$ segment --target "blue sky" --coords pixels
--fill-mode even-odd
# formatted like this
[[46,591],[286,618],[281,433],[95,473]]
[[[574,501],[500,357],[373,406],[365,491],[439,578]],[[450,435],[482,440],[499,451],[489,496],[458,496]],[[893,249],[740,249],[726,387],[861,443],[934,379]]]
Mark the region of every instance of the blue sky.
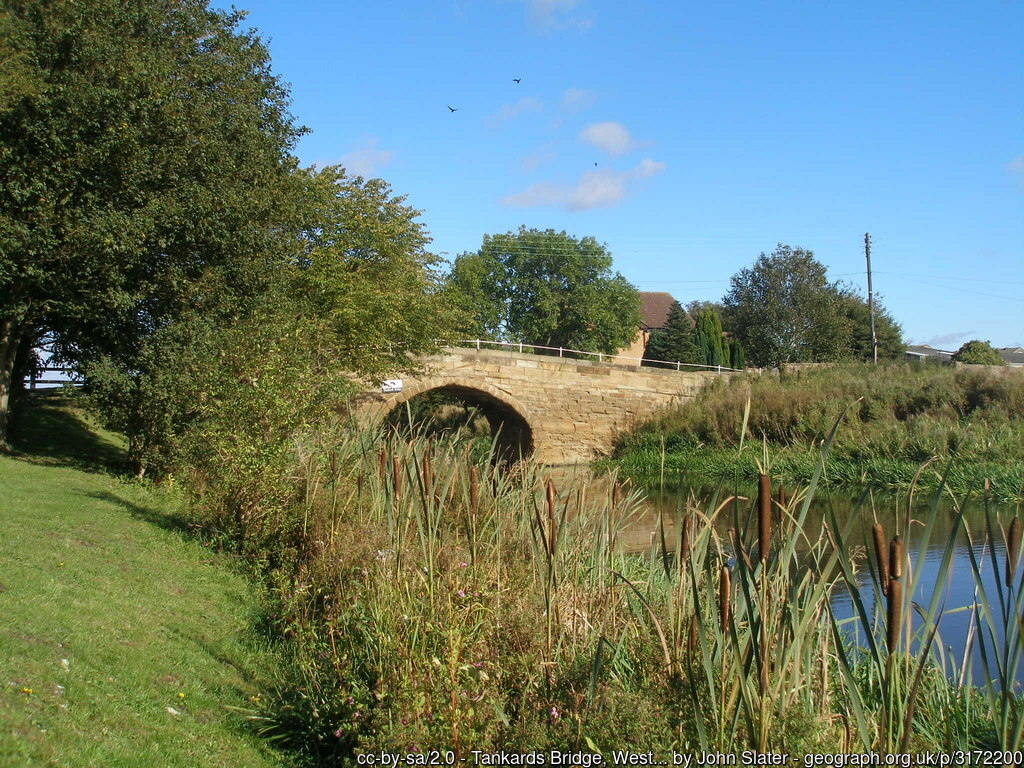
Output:
[[834,277],[865,287],[863,235],[871,232],[875,290],[912,341],[954,350],[969,338],[987,339],[997,346],[1024,346],[1024,5],[1019,2],[622,2],[618,0],[464,0],[355,2],[248,0],[248,21],[269,41],[274,71],[291,84],[293,114],[312,130],[297,147],[303,164],[342,163],[355,173],[383,177],[418,210],[438,252],[450,258],[479,246],[483,235],[527,226],[593,236],[610,248],[617,270],[642,290],[666,290],[682,301],[722,298],[732,275],[780,242],[813,250]]

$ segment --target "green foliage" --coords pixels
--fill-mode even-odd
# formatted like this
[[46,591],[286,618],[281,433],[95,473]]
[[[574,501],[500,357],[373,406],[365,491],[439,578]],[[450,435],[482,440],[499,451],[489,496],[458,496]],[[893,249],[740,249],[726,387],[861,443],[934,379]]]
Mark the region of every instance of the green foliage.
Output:
[[738,338],[734,338],[729,342],[730,356],[730,367],[734,369],[741,370],[745,369],[745,351],[741,342]]
[[[621,549],[628,521],[644,511],[641,495],[590,483],[538,493],[545,478],[528,462],[509,475],[486,460],[472,465],[457,440],[311,434],[298,443],[290,480],[292,513],[277,521],[230,516],[230,509],[207,505],[200,485],[195,522],[219,530],[225,521],[247,541],[254,527],[288,524],[293,546],[265,573],[280,606],[274,625],[288,654],[276,695],[258,718],[266,734],[322,765],[348,764],[358,752],[413,752],[425,744],[463,757],[470,751],[562,750],[606,753],[628,742],[656,752],[767,749],[797,755],[871,748],[892,752],[904,734],[923,752],[976,748],[994,738],[996,716],[1015,695],[972,696],[943,674],[943,657],[921,651],[923,634],[936,618],[909,582],[903,615],[911,614],[911,600],[925,606],[925,630],[916,630],[905,668],[922,670],[920,683],[863,661],[850,675],[839,659],[857,659],[851,640],[833,628],[829,607],[838,584],[844,581],[853,599],[864,602],[877,586],[851,577],[855,561],[848,526],[807,523],[835,424],[814,454],[810,486],[791,495],[770,524],[771,556],[762,561],[746,521],[754,513],[749,502],[679,497],[676,516],[664,515],[649,552],[629,555]],[[722,566],[730,567],[729,616],[723,623],[719,610]],[[1012,749],[1012,728],[1002,728],[998,744]],[[869,620],[861,630],[878,643],[878,627]],[[992,631],[992,646],[1017,654]],[[893,732],[893,713],[909,714]],[[731,541],[721,540],[727,526],[737,532]]]
[[859,364],[804,370],[781,377],[770,375],[739,377],[702,391],[692,403],[664,410],[659,415],[637,425],[619,446],[620,461],[638,471],[658,471],[661,445],[666,447],[670,466],[713,475],[740,466],[745,477],[759,474],[753,458],[739,459],[736,454],[748,399],[751,406],[746,426],[755,443],[766,439],[773,469],[788,480],[807,481],[814,466],[814,452],[841,409],[858,399],[831,449],[826,480],[835,485],[859,485],[864,474],[884,485],[900,487],[908,483],[921,463],[935,456],[949,458],[969,422],[971,426],[966,443],[960,448],[958,468],[948,484],[959,493],[970,488],[978,472],[992,479],[995,494],[1006,500],[1020,497],[1023,477],[1018,466],[1024,444],[1019,425],[1024,416],[1024,376],[998,376],[983,370],[900,364],[881,365]]
[[[702,363],[693,340],[693,331],[690,319],[678,301],[674,301],[670,307],[665,327],[652,332],[644,352],[644,359],[696,364]],[[643,363],[647,365],[656,365],[653,363]]]
[[723,300],[733,331],[741,341],[752,362],[762,366],[775,367],[786,363],[833,360],[846,356],[851,345],[849,320],[844,316],[837,288],[826,279],[826,267],[809,251],[780,244],[771,255],[761,254],[752,267],[743,269],[731,278],[731,288]]
[[972,340],[962,345],[952,357],[952,361],[968,364],[1001,366],[1007,364],[988,341]]
[[700,360],[706,365],[714,367],[729,365],[729,355],[726,347],[727,343],[722,332],[722,322],[716,310],[708,308],[700,311],[695,318],[694,338]]
[[611,271],[612,257],[593,237],[575,238],[564,232],[521,228],[516,232],[485,236],[480,251],[460,255],[452,265],[449,286],[457,304],[473,318],[465,332],[546,346],[572,348],[610,354],[630,344],[635,337],[640,324],[640,298],[637,290],[619,274]]
[[360,386],[355,373],[371,381],[411,368],[410,356],[434,350],[434,339],[449,335],[454,315],[447,305],[433,256],[425,250],[429,241],[416,212],[379,180],[350,179],[338,168],[330,168],[304,176],[308,225],[270,277],[259,303],[246,313],[223,319],[200,312],[162,327],[138,342],[138,350],[129,365],[113,356],[104,356],[86,367],[91,397],[111,424],[128,435],[135,469],[161,475],[183,464],[230,480],[231,493],[260,497],[287,454],[294,434],[331,415],[332,409]]
[[[842,311],[848,321],[850,330],[850,348],[848,356],[860,361],[872,361],[870,314],[867,302],[852,286],[836,287]],[[902,360],[906,346],[903,340],[901,327],[881,303],[879,297],[874,297],[875,333],[879,360]]]
[[13,85],[0,102],[0,295],[0,441],[4,435],[13,351],[27,328],[42,326],[57,335],[66,357],[79,362],[110,356],[129,369],[141,337],[191,311],[230,311],[211,303],[211,288],[225,287],[237,298],[252,296],[272,270],[268,266],[280,253],[279,241],[290,233],[296,195],[291,185],[294,162],[290,152],[300,131],[292,125],[286,88],[270,73],[267,50],[255,34],[237,29],[243,13],[211,10],[205,2],[173,3],[98,0],[64,4],[26,0],[5,6],[0,25],[13,36],[3,40],[13,57],[0,76]]

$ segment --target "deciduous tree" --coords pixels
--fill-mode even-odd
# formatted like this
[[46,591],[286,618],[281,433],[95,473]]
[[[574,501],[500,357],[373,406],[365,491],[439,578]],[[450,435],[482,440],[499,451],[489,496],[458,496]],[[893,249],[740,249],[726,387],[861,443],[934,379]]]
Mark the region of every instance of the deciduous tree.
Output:
[[826,279],[826,267],[809,251],[780,244],[771,255],[761,254],[752,267],[743,269],[731,278],[731,288],[723,300],[736,336],[741,340],[750,359],[758,365],[775,366],[791,362],[821,361],[839,359],[845,355],[850,345],[849,320],[843,315],[837,287]]
[[[855,360],[872,361],[870,312],[866,300],[852,286],[839,286],[837,290],[841,309],[849,324],[850,332],[850,342],[849,353]],[[882,304],[879,298],[875,297],[873,302],[875,318],[875,333],[879,360],[897,360],[903,357],[906,346],[903,340],[901,326]]]
[[0,92],[0,248],[0,447],[4,447],[12,365],[26,332],[41,326],[54,333],[68,356],[89,361],[104,355],[127,361],[137,354],[140,339],[209,301],[214,288],[227,286],[236,297],[248,296],[270,275],[281,237],[291,237],[293,145],[299,133],[288,114],[288,91],[270,71],[268,53],[256,34],[238,30],[243,13],[213,10],[204,2],[89,0],[50,3],[42,0],[14,0],[5,4],[0,28],[11,33],[2,46],[13,53]]
[[994,365],[1001,366],[1006,364],[996,349],[992,347],[989,341],[971,340],[962,345],[952,356],[953,361],[967,364],[988,365]]
[[521,228],[516,232],[485,236],[479,251],[460,255],[453,264],[448,284],[459,302],[473,317],[468,331],[539,345],[611,353],[629,344],[636,336],[641,321],[639,292],[618,273],[612,271],[612,255],[591,236],[578,239],[563,232]]

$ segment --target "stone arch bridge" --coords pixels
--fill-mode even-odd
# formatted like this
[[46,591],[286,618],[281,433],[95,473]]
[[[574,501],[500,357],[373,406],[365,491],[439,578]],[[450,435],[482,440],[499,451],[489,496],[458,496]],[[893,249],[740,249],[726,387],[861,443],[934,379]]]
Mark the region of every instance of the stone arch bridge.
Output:
[[448,348],[442,354],[420,358],[425,370],[420,376],[403,378],[400,392],[385,392],[381,389],[359,396],[354,403],[357,416],[366,421],[380,420],[417,395],[436,390],[453,394],[477,406],[490,423],[493,433],[500,424],[499,440],[504,451],[518,456],[532,452],[538,461],[548,464],[582,463],[608,453],[617,432],[662,406],[691,399],[712,380],[736,374],[723,371],[681,371],[556,357],[503,350]]

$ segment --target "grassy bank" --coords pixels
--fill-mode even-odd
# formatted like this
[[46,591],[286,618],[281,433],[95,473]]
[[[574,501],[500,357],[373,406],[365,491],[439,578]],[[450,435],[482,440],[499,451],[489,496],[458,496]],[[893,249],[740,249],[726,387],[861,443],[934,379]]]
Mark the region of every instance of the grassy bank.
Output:
[[181,507],[168,495],[117,479],[108,470],[122,459],[119,439],[88,422],[68,400],[45,397],[23,412],[17,456],[0,458],[0,689],[0,764],[14,766],[279,766],[287,763],[252,734],[243,711],[256,708],[251,699],[265,695],[268,671],[276,668],[276,653],[254,632],[260,609],[247,582],[232,568],[228,558],[182,536]]
[[[767,462],[773,476],[792,482],[808,482],[817,463],[818,448],[840,411],[853,404],[832,446],[822,479],[827,485],[859,487],[865,483],[894,488],[906,487],[924,463],[937,458],[940,465],[956,452],[958,458],[946,486],[961,494],[988,477],[994,496],[1006,502],[1024,498],[1024,375],[938,366],[894,365],[858,365],[737,379],[705,389],[694,401],[669,409],[635,426],[617,445],[615,463],[623,473],[657,476],[662,470],[718,477],[724,474],[753,480]],[[935,488],[940,478],[937,472],[926,471],[920,480],[922,487]],[[744,451],[738,451],[748,400],[750,405]]]

